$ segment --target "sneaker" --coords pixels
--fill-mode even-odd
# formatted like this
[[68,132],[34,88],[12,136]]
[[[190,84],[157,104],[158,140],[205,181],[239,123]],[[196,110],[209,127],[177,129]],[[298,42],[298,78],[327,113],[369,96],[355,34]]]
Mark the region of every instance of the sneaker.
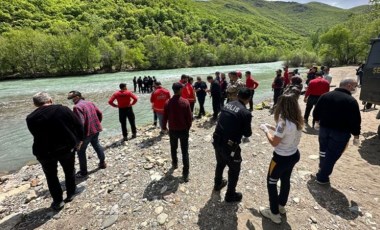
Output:
[[136,133],[134,133],[131,138],[132,139],[136,138],[137,137]]
[[64,206],[64,202],[63,201],[57,202],[55,202],[53,201],[50,207],[54,210],[57,211],[61,210]]
[[214,186],[214,191],[219,191],[227,185],[227,180],[226,179],[222,179],[222,182],[221,183],[217,185],[216,183]]
[[174,169],[178,169],[178,164],[176,163],[172,163],[172,168]]
[[103,163],[99,163],[98,166],[99,169],[103,169],[107,168],[107,166],[106,162],[101,162]]
[[157,126],[157,122],[155,122],[157,121],[153,122],[153,126],[157,127],[155,126]]
[[285,206],[279,205],[279,210],[280,214],[284,215],[285,213],[286,215],[286,211]]
[[235,194],[229,195],[226,193],[225,200],[227,202],[239,202],[241,201],[243,196],[242,197],[242,193],[238,192],[233,193]]
[[88,177],[88,173],[83,173],[80,171],[78,171],[75,176],[77,177],[75,178],[84,178]]
[[189,176],[187,175],[183,175],[183,180],[185,183],[189,182]]
[[128,141],[128,137],[126,136],[124,136],[123,139],[123,141]]
[[265,217],[269,219],[273,222],[277,224],[281,224],[281,215],[279,214],[273,214],[270,209],[269,207],[260,207],[259,211],[260,211],[261,214]]

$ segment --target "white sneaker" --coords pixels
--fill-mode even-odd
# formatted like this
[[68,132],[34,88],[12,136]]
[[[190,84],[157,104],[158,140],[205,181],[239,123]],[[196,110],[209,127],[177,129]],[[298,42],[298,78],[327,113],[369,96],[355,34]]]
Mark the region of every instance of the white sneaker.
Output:
[[286,210],[284,206],[279,205],[279,210],[280,214],[284,214],[282,215],[286,214]]
[[272,213],[269,207],[260,207],[259,211],[260,211],[261,214],[265,217],[269,219],[273,222],[277,224],[281,224],[281,215],[279,214],[276,215]]

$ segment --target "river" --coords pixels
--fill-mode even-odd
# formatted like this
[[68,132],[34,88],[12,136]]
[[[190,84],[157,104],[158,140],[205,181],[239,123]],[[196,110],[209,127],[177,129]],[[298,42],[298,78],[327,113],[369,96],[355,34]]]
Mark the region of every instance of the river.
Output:
[[[12,171],[17,170],[35,158],[32,154],[31,148],[32,144],[32,137],[27,128],[25,120],[26,116],[35,109],[32,102],[32,96],[39,91],[46,91],[52,96],[54,102],[72,107],[72,105],[66,98],[68,92],[72,90],[79,90],[85,98],[95,103],[103,112],[103,121],[102,123],[104,130],[101,134],[100,138],[114,135],[121,135],[121,132],[118,120],[118,111],[107,104],[107,101],[114,91],[118,90],[119,83],[124,82],[128,84],[127,88],[133,90],[133,85],[132,80],[134,76],[155,76],[157,80],[161,81],[163,86],[171,90],[170,86],[174,82],[179,80],[181,74],[187,74],[193,76],[202,76],[202,80],[206,81],[206,76],[210,75],[214,76],[215,71],[226,72],[237,70],[242,71],[250,70],[255,78],[260,84],[259,88],[255,91],[254,101],[257,102],[272,95],[271,88],[271,83],[275,75],[275,70],[282,67],[282,62],[252,64],[225,66],[193,68],[189,68],[166,70],[156,70],[132,72],[123,72],[108,74],[103,74],[75,77],[71,77],[46,79],[19,80],[0,82],[0,174]],[[153,118],[149,99],[151,94],[138,94],[139,100],[133,108],[136,116],[136,122],[138,126],[146,125],[152,123]],[[211,112],[211,101],[208,96],[205,103],[207,111]]]

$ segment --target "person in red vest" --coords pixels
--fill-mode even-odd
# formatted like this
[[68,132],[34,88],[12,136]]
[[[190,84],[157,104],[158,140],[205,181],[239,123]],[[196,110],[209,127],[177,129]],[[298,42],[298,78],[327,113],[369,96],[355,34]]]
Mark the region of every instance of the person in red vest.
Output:
[[161,82],[159,81],[157,81],[153,84],[155,84],[155,90],[151,95],[150,102],[151,100],[152,106],[152,107],[157,116],[161,130],[161,134],[163,134],[163,120],[164,108],[166,101],[170,99],[170,92],[166,89],[161,86]]
[[181,92],[181,97],[187,100],[189,100],[188,101],[190,105],[191,111],[193,114],[193,111],[196,99],[195,93],[193,87],[191,83],[189,83],[189,76],[184,74],[181,76],[181,80],[179,82],[183,85],[182,94]]
[[[321,95],[325,94],[325,93],[329,92],[330,86],[328,81],[323,78],[323,74],[321,72],[317,72],[316,74],[316,78],[310,81],[308,85],[308,87],[305,93],[304,102],[307,103],[304,115],[304,120],[306,124],[308,121],[309,116],[313,108],[317,103]],[[314,129],[314,124],[315,122],[313,118],[312,125]]]
[[290,80],[289,75],[288,67],[287,64],[284,68],[284,76],[283,74],[284,82],[284,88],[288,85],[290,84]]
[[253,109],[253,98],[255,91],[255,90],[259,85],[259,84],[252,76],[250,71],[246,71],[245,73],[246,79],[246,86],[250,91],[251,94],[249,102],[249,109],[252,113]]
[[[124,139],[124,141],[128,141],[127,122],[126,124],[127,117],[130,124],[132,131],[132,138],[136,138],[137,128],[136,130],[135,120],[135,116],[133,112],[132,106],[136,103],[138,99],[137,98],[132,92],[128,91],[125,83],[120,83],[119,87],[120,89],[121,90],[115,92],[111,97],[108,102],[112,107],[120,108],[119,109],[119,120],[121,124],[122,132]],[[117,100],[117,104],[114,103],[115,98]]]

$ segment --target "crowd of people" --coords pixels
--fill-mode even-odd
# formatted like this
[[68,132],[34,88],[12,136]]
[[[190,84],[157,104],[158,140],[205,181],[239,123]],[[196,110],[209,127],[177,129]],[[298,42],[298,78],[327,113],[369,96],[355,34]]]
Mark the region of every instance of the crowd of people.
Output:
[[[328,184],[334,165],[343,153],[352,133],[355,145],[359,144],[361,118],[357,101],[350,95],[355,92],[357,85],[356,80],[348,78],[341,81],[339,87],[330,93],[331,76],[327,67],[320,72],[315,66],[307,73],[305,94],[306,110],[303,117],[298,100],[303,90],[302,79],[297,70],[290,72],[285,66],[283,76],[281,69],[277,70],[272,86],[274,93],[274,125],[261,123],[260,128],[274,149],[267,176],[267,185],[270,207],[260,208],[261,214],[276,223],[281,223],[281,215],[286,213],[286,205],[290,190],[290,178],[294,167],[300,159],[300,151],[298,147],[304,126],[314,105],[313,118],[313,127],[319,130],[319,143],[320,155],[319,170],[316,175],[316,182],[320,184]],[[252,135],[252,117],[253,103],[252,99],[259,84],[253,77],[250,71],[245,72],[245,82],[243,82],[241,72],[233,71],[228,73],[229,82],[224,73],[215,72],[215,76],[207,76],[208,85],[199,76],[194,83],[193,78],[183,74],[180,79],[172,84],[173,97],[162,85],[160,81],[154,80],[151,88],[143,92],[151,92],[150,102],[161,129],[160,135],[169,134],[172,169],[178,169],[178,141],[180,145],[183,165],[182,176],[184,182],[188,182],[190,173],[190,161],[188,152],[190,131],[194,117],[201,117],[205,115],[204,103],[207,95],[211,95],[213,112],[211,120],[216,122],[212,143],[215,151],[216,165],[214,180],[214,190],[219,191],[226,186],[225,202],[240,202],[244,194],[236,191],[242,161],[240,143]],[[66,202],[70,202],[76,194],[75,177],[84,177],[88,175],[86,152],[87,147],[90,142],[98,156],[100,169],[105,169],[107,166],[103,149],[98,140],[101,129],[102,113],[93,103],[84,99],[79,91],[70,91],[67,98],[74,103],[73,110],[61,105],[53,104],[52,98],[44,91],[33,95],[33,103],[38,108],[27,117],[27,126],[34,137],[33,152],[41,164],[47,179],[49,190],[53,198],[52,209],[61,210]],[[113,107],[118,108],[123,140],[128,142],[127,118],[130,124],[133,138],[138,137],[133,107],[138,101],[138,97],[126,88],[126,83],[121,83],[118,91],[112,94],[108,102]],[[63,201],[63,193],[57,175],[57,165],[58,161],[64,169],[68,197]],[[75,176],[75,151],[78,155],[80,169]],[[197,101],[199,105],[199,113],[194,115],[194,105]],[[228,165],[228,179],[223,179],[223,171]],[[281,181],[280,192],[277,191],[277,183]]]
[[156,81],[156,80],[155,76],[151,77],[152,76],[144,76],[143,79],[140,75],[137,79],[136,75],[133,79],[134,92],[136,93],[138,89],[139,94],[140,93],[149,93],[153,92],[154,84]]

